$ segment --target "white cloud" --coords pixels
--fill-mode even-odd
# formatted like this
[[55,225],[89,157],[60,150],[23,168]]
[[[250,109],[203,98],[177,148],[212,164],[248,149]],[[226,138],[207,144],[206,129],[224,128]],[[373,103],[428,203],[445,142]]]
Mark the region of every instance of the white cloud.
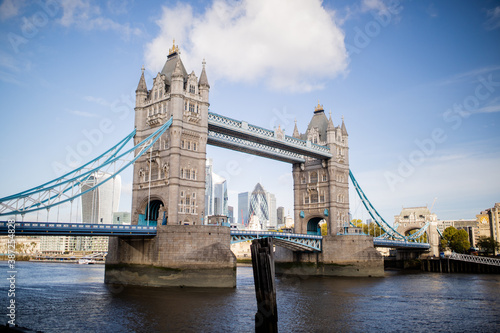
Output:
[[83,111],[75,110],[70,110],[70,114],[71,113],[75,115],[88,118],[99,117],[98,115],[91,113]]
[[323,8],[319,0],[310,1],[290,0],[249,0],[238,2],[226,0],[216,0],[203,14],[194,14],[191,5],[179,4],[174,8],[164,7],[162,15],[157,22],[160,28],[160,34],[147,45],[145,55],[147,66],[159,70],[165,62],[166,55],[174,37],[180,47],[183,59],[189,71],[194,64],[200,64],[202,59],[206,58],[210,81],[221,78],[236,82],[248,82],[265,81],[267,86],[276,89],[292,91],[308,91],[323,87],[325,81],[345,72],[348,61],[344,41],[344,34],[335,21],[332,14]]
[[31,70],[31,62],[12,55],[7,52],[0,50],[0,67],[2,67],[11,72],[17,73],[22,72],[27,72]]
[[98,104],[103,106],[110,107],[111,105],[112,104],[104,99],[105,98],[99,97],[90,96],[86,96],[85,95],[84,100]]
[[140,29],[135,28],[131,28],[129,24],[121,24],[116,22],[109,18],[102,16],[100,7],[92,5],[89,0],[62,0],[61,5],[63,12],[62,16],[59,22],[62,26],[69,27],[74,26],[80,29],[87,30],[101,30],[105,31],[110,30],[120,33],[123,37],[127,38],[131,35],[140,35],[141,33]]
[[380,12],[386,12],[388,9],[384,1],[382,0],[363,0],[362,5],[362,10],[365,11],[374,10]]
[[24,1],[22,0],[4,0],[0,6],[0,18],[1,20],[5,20],[18,15],[20,10],[24,5]]
[[493,113],[500,112],[500,98],[498,97],[496,98],[495,98],[487,105],[476,110],[474,113]]
[[427,7],[426,11],[430,18],[435,18],[439,16],[439,13],[437,9],[433,3],[432,3]]
[[487,20],[484,24],[485,29],[488,30],[492,30],[496,29],[500,27],[500,6],[498,6],[494,8],[487,11],[487,15],[488,19]]
[[500,70],[500,66],[485,66],[487,67],[482,67],[465,72],[457,74],[449,78],[444,80],[437,83],[439,85],[450,85],[465,82],[473,82],[477,81],[479,75],[490,73]]

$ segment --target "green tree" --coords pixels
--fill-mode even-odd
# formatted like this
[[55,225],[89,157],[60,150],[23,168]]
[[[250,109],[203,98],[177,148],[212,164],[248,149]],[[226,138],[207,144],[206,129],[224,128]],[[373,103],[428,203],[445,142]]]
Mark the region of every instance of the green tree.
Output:
[[500,250],[500,245],[493,237],[489,237],[481,236],[477,244],[479,248],[483,250],[483,251],[487,253],[485,254],[494,253],[496,249],[497,251]]
[[454,234],[458,231],[455,227],[451,226],[450,226],[443,231],[442,236],[440,243],[440,246],[442,250],[450,249],[449,245],[452,238]]
[[470,246],[469,237],[468,233],[465,230],[461,229],[456,232],[453,236],[450,242],[450,247],[454,252],[459,253],[465,253],[469,250]]
[[370,235],[376,237],[381,235],[385,233],[379,226],[374,223],[366,224],[363,223],[361,219],[354,219],[352,220],[351,221],[351,225],[362,228],[362,232],[368,235]]
[[440,243],[442,250],[449,249],[454,252],[461,253],[465,253],[470,247],[470,243],[468,239],[469,238],[467,232],[464,230],[457,230],[455,227],[451,226],[444,230],[442,239]]
[[379,226],[374,223],[370,223],[369,225],[365,224],[364,226],[363,224],[363,231],[364,233],[375,237],[379,236],[385,232],[379,227]]
[[[427,233],[424,232],[418,239],[416,239],[417,242],[426,243],[427,243],[428,239],[427,241]],[[412,230],[407,233],[410,235],[411,235],[419,231],[418,229],[414,229],[416,230]]]

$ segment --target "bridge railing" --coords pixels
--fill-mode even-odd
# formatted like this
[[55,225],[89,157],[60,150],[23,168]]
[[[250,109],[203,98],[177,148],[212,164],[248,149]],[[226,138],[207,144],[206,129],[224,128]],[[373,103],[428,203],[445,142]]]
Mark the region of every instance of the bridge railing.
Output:
[[277,148],[272,147],[267,145],[251,141],[210,130],[208,132],[208,138],[215,141],[221,141],[225,143],[231,143],[237,146],[244,147],[248,147],[266,154],[277,156],[284,156],[285,158],[295,162],[303,162],[304,158],[299,154],[289,151]]
[[[43,222],[16,222],[14,223],[16,235],[20,236],[24,234],[27,235],[83,235],[90,235],[94,234],[98,235],[127,234],[132,234],[143,233],[152,235],[156,233],[156,226],[125,225],[105,224],[75,223],[65,223]],[[8,222],[1,221],[0,224],[0,235],[8,233]]]
[[278,232],[260,231],[244,230],[246,231],[238,230],[231,230],[231,243],[236,243],[250,241],[257,238],[261,238],[272,237],[275,241],[275,245],[290,249],[294,251],[317,252],[322,252],[322,236],[316,235],[299,234]]
[[463,261],[468,262],[484,264],[489,265],[500,266],[500,259],[498,259],[487,257],[478,256],[470,255],[455,253],[454,252],[448,257],[451,259]]
[[241,230],[231,230],[231,235],[236,235],[234,236],[243,235],[241,236],[248,235],[263,236],[267,237],[271,236],[286,237],[293,238],[291,237],[298,238],[317,239],[322,240],[323,238],[322,236],[318,235],[299,234],[291,233],[276,232],[264,231]]
[[430,249],[430,244],[428,243],[419,243],[415,242],[398,240],[394,240],[378,238],[374,238],[373,241],[374,242],[374,246],[379,247],[386,247],[416,249],[421,249],[423,250]]
[[[243,131],[245,130],[254,134],[265,137],[270,139],[275,137],[275,132],[271,130],[267,129],[241,121],[240,121],[227,117],[211,112],[208,112],[208,121],[218,125],[222,125],[227,128],[232,128],[238,131]],[[285,134],[284,139],[285,142],[305,149],[309,149],[320,152],[324,154],[330,154],[330,150],[328,147],[313,143],[309,141],[306,141],[286,135]]]

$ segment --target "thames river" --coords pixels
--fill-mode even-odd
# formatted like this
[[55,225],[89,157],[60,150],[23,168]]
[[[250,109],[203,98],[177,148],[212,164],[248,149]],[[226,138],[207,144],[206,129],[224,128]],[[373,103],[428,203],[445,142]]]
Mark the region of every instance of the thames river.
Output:
[[[104,266],[70,264],[18,262],[16,286],[16,322],[21,326],[45,332],[253,332],[256,304],[251,267],[238,267],[236,288],[230,289],[125,287],[109,287],[104,284]],[[500,275],[490,275],[387,272],[385,278],[293,278],[278,277],[276,281],[280,332],[500,332]],[[0,268],[3,274],[0,302],[5,315],[8,301],[7,291],[8,287],[6,262],[0,262]],[[3,324],[8,322],[4,314]]]

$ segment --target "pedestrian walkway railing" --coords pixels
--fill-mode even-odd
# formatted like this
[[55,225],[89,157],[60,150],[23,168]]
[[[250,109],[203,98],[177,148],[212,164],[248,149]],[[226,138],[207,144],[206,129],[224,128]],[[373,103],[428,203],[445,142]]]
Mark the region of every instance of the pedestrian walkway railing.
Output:
[[457,253],[453,253],[448,257],[451,259],[469,262],[484,264],[489,265],[500,266],[500,259],[471,255],[461,254]]

